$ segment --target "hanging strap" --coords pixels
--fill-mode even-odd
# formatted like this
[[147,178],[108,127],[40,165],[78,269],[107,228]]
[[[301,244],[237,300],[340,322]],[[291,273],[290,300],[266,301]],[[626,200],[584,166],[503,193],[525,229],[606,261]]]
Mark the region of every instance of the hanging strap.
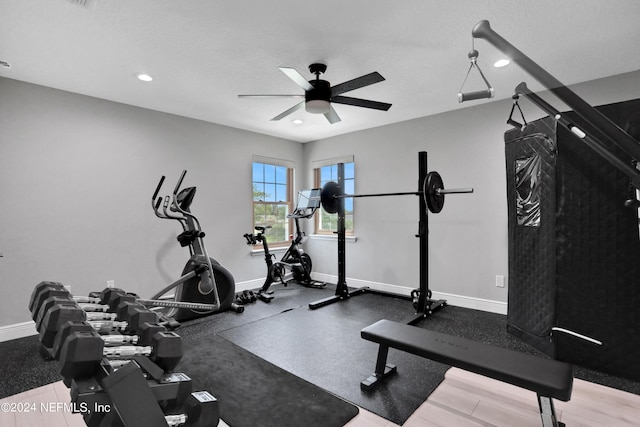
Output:
[[[514,101],[511,109],[510,114],[506,123],[519,129],[521,129],[528,124],[527,123],[527,122],[520,107],[518,102],[519,96],[520,95],[515,94],[511,97]],[[515,110],[516,106],[517,107],[522,119],[523,123],[523,124],[520,123],[514,120],[513,119],[513,114]]]

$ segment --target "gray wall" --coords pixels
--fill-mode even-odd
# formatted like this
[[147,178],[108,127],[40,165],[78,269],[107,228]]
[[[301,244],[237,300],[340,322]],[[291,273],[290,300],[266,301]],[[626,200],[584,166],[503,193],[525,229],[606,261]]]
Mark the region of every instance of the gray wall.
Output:
[[[415,191],[417,186],[419,151],[428,151],[430,170],[437,170],[442,176],[446,187],[475,187],[475,194],[447,196],[443,212],[429,215],[429,244],[430,288],[435,292],[462,297],[456,302],[469,306],[484,307],[483,300],[506,303],[508,286],[507,222],[505,164],[503,134],[510,127],[505,123],[512,105],[511,99],[494,102],[469,102],[472,107],[305,144],[305,158],[308,165],[313,161],[352,153],[355,157],[356,193]],[[417,233],[418,202],[415,196],[355,199],[355,234],[358,240],[347,244],[347,277],[357,279],[351,284],[372,281],[374,286],[396,285],[414,288],[418,286],[418,240],[413,236]],[[640,97],[640,71],[578,85],[573,90],[593,106]],[[323,266],[326,273],[337,275],[336,242],[311,238],[305,246],[317,265]],[[528,121],[545,116],[524,98],[521,103]],[[552,95],[541,94],[560,110],[568,109]],[[507,284],[505,288],[495,287],[495,275],[505,275]],[[313,184],[310,171],[306,176],[308,185]]]
[[237,282],[255,279],[264,274],[264,260],[259,257],[251,257],[241,234],[251,231],[251,161],[254,154],[292,160],[301,168],[303,149],[299,143],[29,84],[0,77],[0,191],[1,199],[0,276],[0,326],[29,321],[27,305],[33,287],[42,280],[58,281],[71,286],[71,292],[79,295],[105,288],[107,280],[114,280],[116,286],[148,298],[163,285],[177,278],[188,256],[188,251],[180,247],[175,239],[181,229],[177,222],[157,219],[152,212],[150,198],[161,175],[167,175],[166,191],[171,191],[182,169],[189,170],[184,185],[197,185],[198,191],[192,208],[201,220],[210,253],[232,272]]
[[[177,245],[178,223],[158,220],[150,210],[150,197],[160,176],[166,174],[171,187],[183,168],[189,171],[185,184],[199,186],[193,209],[202,221],[211,254],[230,270],[238,283],[259,283],[265,272],[262,256],[251,256],[241,236],[251,228],[251,161],[254,154],[296,161],[298,189],[312,186],[311,161],[349,154],[356,156],[356,192],[414,191],[417,186],[417,152],[428,151],[430,169],[440,171],[447,187],[475,187],[474,195],[448,196],[442,213],[430,216],[430,284],[433,291],[479,300],[506,302],[507,289],[495,288],[495,274],[507,275],[507,235],[503,135],[511,101],[479,102],[460,110],[304,144],[0,78],[0,252],[5,256],[0,259],[0,327],[30,320],[27,305],[33,286],[43,280],[56,280],[71,286],[73,293],[82,294],[105,287],[107,281],[146,297],[177,276],[188,253]],[[417,197],[357,199],[355,228],[358,241],[347,244],[347,276],[358,281],[412,288],[418,286],[417,238]],[[640,71],[575,86],[575,91],[593,105],[640,98]],[[313,258],[316,273],[337,275],[336,241],[309,238],[304,245]],[[526,116],[529,121],[544,115],[523,100]],[[312,221],[306,221],[307,233]]]

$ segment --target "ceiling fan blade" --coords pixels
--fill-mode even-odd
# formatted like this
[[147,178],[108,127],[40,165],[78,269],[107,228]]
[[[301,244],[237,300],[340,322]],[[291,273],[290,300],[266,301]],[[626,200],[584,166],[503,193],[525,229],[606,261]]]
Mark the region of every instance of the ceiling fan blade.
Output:
[[333,124],[341,121],[341,120],[334,108],[331,106],[329,111],[326,113],[324,113],[324,115],[331,124]]
[[285,74],[292,80],[306,91],[312,90],[313,86],[296,70],[294,68],[284,67],[279,67],[280,70]]
[[331,96],[335,96],[350,91],[386,80],[377,72],[372,72],[372,73],[347,81],[336,85],[331,88]]
[[280,97],[305,98],[305,95],[296,95],[276,94],[267,94],[263,95],[257,94],[247,94],[245,95],[238,95],[237,94],[238,98],[248,98],[252,97],[255,98]]
[[305,103],[305,101],[301,101],[301,102],[295,105],[289,109],[271,119],[271,121],[277,121],[289,115],[299,109],[303,107]]
[[392,105],[392,104],[374,101],[357,98],[342,96],[331,97],[331,103],[336,103],[349,105],[368,108],[387,111]]

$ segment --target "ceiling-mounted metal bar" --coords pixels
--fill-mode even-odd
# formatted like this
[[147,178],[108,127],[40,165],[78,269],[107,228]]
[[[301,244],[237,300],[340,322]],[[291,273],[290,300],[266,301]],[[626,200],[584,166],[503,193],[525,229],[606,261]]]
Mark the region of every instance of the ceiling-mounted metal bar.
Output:
[[583,129],[576,126],[572,123],[562,114],[538,95],[534,93],[522,82],[515,88],[515,92],[526,97],[533,103],[552,117],[561,125],[573,133],[584,141],[586,145],[592,149],[630,178],[636,187],[640,189],[640,171],[621,159],[613,153],[596,138],[592,136]]
[[488,21],[484,20],[476,24],[472,31],[472,37],[484,39],[508,56],[547,88],[572,109],[585,121],[597,129],[608,139],[619,147],[636,160],[640,160],[640,143],[568,88],[562,83],[515,47],[496,32],[492,30]]

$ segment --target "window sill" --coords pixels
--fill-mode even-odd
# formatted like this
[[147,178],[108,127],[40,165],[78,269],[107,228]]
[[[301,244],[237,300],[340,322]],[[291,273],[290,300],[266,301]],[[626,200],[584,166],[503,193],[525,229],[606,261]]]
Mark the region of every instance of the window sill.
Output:
[[[337,240],[337,234],[331,234],[333,235],[325,234],[313,234],[309,236],[309,238],[315,240],[322,240],[333,241]],[[349,242],[357,242],[357,236],[345,236],[345,240]]]
[[[269,248],[270,255],[271,254],[283,253],[288,249],[288,245],[287,247],[283,247]],[[252,257],[257,256],[264,256],[264,249],[253,249],[249,252]]]

